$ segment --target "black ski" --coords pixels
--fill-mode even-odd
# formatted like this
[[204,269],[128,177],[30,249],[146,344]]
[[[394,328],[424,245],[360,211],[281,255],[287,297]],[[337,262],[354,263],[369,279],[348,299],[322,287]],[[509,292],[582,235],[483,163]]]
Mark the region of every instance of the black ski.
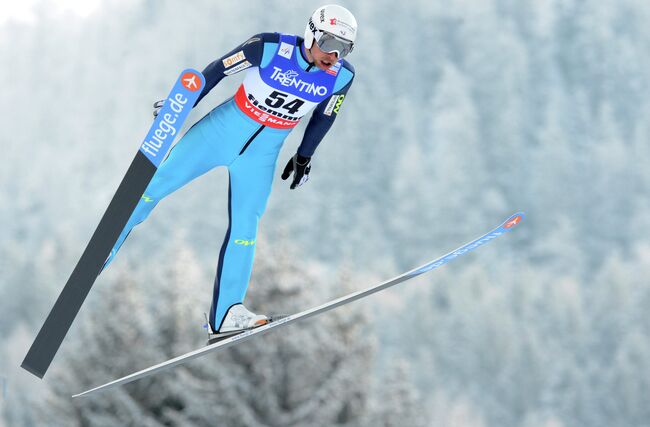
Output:
[[50,312],[22,363],[21,367],[40,378],[44,376],[104,264],[110,252],[161,162],[169,150],[174,139],[205,85],[205,79],[199,71],[187,69],[181,73],[124,177],[80,259]]

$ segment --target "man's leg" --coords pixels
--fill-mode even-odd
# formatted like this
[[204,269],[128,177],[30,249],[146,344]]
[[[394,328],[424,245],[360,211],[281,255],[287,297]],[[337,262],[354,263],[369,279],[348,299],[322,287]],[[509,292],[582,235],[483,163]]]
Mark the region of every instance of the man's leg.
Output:
[[[272,152],[256,158],[254,153],[248,151],[229,166],[230,185],[229,190],[229,227],[221,249],[214,288],[212,306],[210,312],[210,320],[213,330],[218,331],[226,313],[231,306],[243,302],[251,274],[257,237],[258,222],[265,209],[271,189],[277,154]],[[263,144],[268,141],[255,141],[251,144]]]
[[[208,120],[204,118],[190,129],[172,149],[169,155],[162,163],[154,175],[146,190],[119,237],[104,265],[104,269],[110,264],[133,228],[146,219],[158,202],[190,181],[217,166],[227,164],[228,160],[218,148],[221,141],[212,141],[204,135],[210,135]],[[218,134],[213,136],[218,139]]]

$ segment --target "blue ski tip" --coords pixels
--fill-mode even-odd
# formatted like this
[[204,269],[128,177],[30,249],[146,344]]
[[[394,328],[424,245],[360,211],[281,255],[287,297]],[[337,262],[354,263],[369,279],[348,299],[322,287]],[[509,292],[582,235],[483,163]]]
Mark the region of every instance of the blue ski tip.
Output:
[[509,218],[500,226],[498,230],[501,231],[509,231],[518,225],[522,222],[525,216],[525,212],[518,212]]
[[456,258],[479,247],[504,234],[514,228],[524,219],[524,212],[519,212],[510,217],[498,227],[488,233],[473,241],[466,244],[442,257],[432,261],[420,267],[404,274],[409,277],[413,277],[439,267]]

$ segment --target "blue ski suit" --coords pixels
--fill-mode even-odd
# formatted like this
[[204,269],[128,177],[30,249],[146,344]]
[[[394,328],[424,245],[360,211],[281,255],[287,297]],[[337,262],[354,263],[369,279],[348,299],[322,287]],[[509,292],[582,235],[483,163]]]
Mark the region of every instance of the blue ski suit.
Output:
[[259,219],[264,212],[271,189],[277,157],[286,137],[304,115],[313,110],[297,153],[310,158],[334,121],[354,77],[354,69],[348,62],[342,59],[324,72],[308,62],[301,37],[275,33],[263,33],[254,36],[227,54],[208,65],[203,72],[207,83],[197,103],[225,76],[247,70],[246,77],[234,96],[225,101],[192,126],[173,148],[168,156],[161,164],[117,241],[104,267],[111,262],[133,227],[145,220],[160,200],[195,178],[218,166],[227,166],[229,173],[229,187],[228,200],[229,226],[220,251],[209,320],[214,331],[218,330],[229,307],[243,302],[252,270]]

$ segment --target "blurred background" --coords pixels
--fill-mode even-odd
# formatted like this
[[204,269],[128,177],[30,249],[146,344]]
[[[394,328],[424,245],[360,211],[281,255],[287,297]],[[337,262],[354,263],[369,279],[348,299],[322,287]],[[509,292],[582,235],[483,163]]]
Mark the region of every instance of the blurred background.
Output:
[[[358,17],[360,37],[349,59],[358,74],[334,126],[316,152],[310,182],[294,192],[278,176],[261,227],[247,305],[260,312],[290,313],[374,284],[433,259],[484,233],[518,210],[527,211],[526,221],[514,232],[445,267],[367,299],[156,376],[85,399],[71,400],[70,395],[204,345],[203,312],[208,311],[219,249],[227,227],[227,171],[217,168],[161,202],[147,222],[136,228],[112,265],[98,280],[45,379],[41,381],[18,367],[82,252],[151,123],[152,102],[165,97],[181,68],[202,68],[257,32],[303,33],[308,18],[321,1],[109,0],[3,0],[0,10],[0,224],[0,426],[282,426],[625,427],[650,426],[650,214],[650,57],[650,3],[642,0],[412,0],[399,4],[384,0],[340,1]],[[190,125],[235,92],[243,72],[220,83],[189,116]],[[301,141],[304,122],[287,140],[278,160],[282,167]]]

